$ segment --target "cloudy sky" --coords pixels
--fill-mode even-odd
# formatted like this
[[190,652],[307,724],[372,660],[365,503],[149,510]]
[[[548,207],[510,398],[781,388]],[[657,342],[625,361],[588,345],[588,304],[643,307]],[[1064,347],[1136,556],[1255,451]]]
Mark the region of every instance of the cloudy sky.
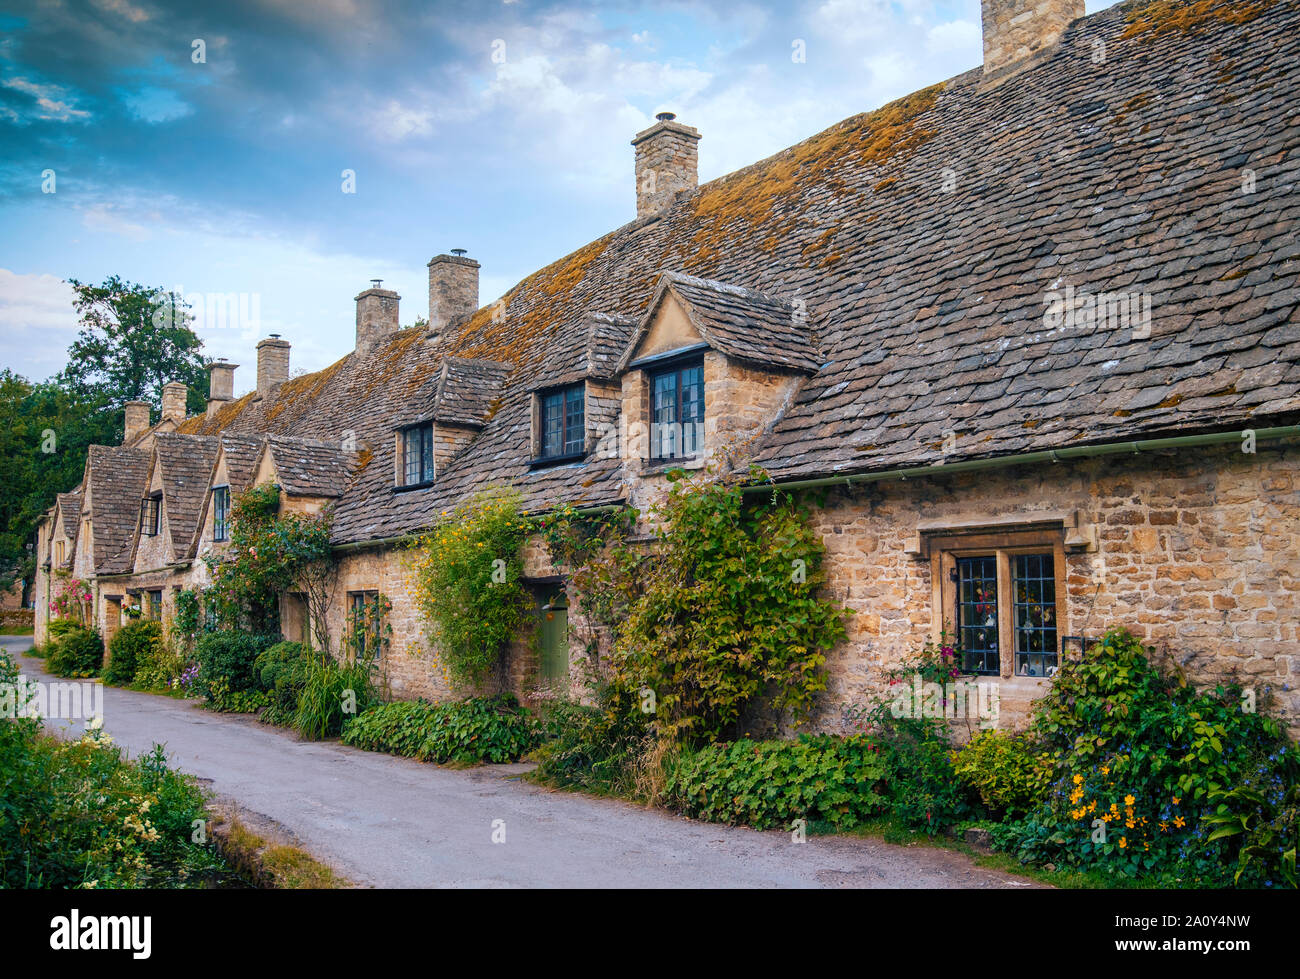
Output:
[[[236,375],[240,391],[254,386],[254,341],[273,331],[291,341],[294,372],[323,368],[353,347],[354,296],[376,277],[401,293],[404,325],[427,313],[426,262],[435,254],[460,246],[483,264],[481,300],[488,303],[528,273],[635,217],[631,137],[665,107],[701,131],[700,176],[705,181],[768,155],[842,119],[980,64],[980,0],[813,0],[783,4],[725,0],[590,3],[493,0],[460,3],[374,0],[43,0],[31,4],[0,0],[0,363],[36,380],[58,371],[77,328],[65,280],[101,281],[111,275],[196,296],[242,295],[246,314],[239,324],[201,323],[206,353],[248,365]],[[344,193],[344,171],[353,171],[355,193]],[[1110,3],[1089,0],[1089,13]]]

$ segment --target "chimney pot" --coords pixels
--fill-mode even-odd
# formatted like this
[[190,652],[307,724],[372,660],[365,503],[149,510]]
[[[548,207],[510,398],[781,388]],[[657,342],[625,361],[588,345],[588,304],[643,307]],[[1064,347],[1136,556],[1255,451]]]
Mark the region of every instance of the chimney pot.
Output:
[[429,277],[429,338],[435,342],[442,338],[450,324],[473,314],[479,307],[479,262],[467,257],[464,249],[453,249],[451,254],[438,255],[428,263]]
[[150,426],[150,403],[142,401],[129,401],[124,405],[125,422],[123,444],[127,444],[147,430]]
[[698,185],[698,142],[701,136],[698,130],[675,121],[675,114],[667,111],[657,113],[655,123],[634,137],[637,217],[641,218],[660,213],[668,208],[680,192],[694,190]]
[[267,399],[276,387],[288,379],[290,344],[279,338],[278,334],[257,343],[257,384],[258,398]]
[[983,72],[985,78],[996,76],[995,80],[1000,81],[1015,74],[1021,69],[1032,64],[1034,56],[1047,51],[1056,45],[1071,22],[1085,15],[1085,0],[981,0],[984,57]]

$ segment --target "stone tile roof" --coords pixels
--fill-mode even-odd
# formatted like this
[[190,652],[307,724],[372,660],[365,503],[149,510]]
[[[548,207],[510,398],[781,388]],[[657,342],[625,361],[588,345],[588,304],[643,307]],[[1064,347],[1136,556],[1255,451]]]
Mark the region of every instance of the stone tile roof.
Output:
[[228,482],[233,493],[239,493],[247,489],[255,477],[257,464],[264,441],[264,437],[239,435],[232,432],[220,432],[220,445],[224,456]]
[[76,490],[66,493],[57,493],[57,500],[64,536],[70,540],[75,540],[76,534],[80,525],[80,516],[82,501],[82,494],[79,486]]
[[271,453],[281,490],[290,496],[321,497],[335,499],[342,496],[350,481],[351,474],[356,465],[358,452],[346,451],[338,444],[317,440],[270,434],[266,440],[266,451]]
[[114,447],[90,445],[86,470],[90,485],[93,544],[92,560],[97,573],[110,574],[129,571],[139,519],[141,502],[147,489],[151,451],[123,446]]
[[622,369],[634,358],[636,345],[649,328],[653,316],[665,296],[671,292],[680,300],[689,319],[709,346],[733,358],[760,366],[814,373],[822,366],[822,360],[811,342],[806,311],[792,302],[774,298],[751,289],[668,271],[662,277],[635,337],[619,363]]
[[193,436],[160,432],[155,437],[154,445],[157,463],[161,470],[164,507],[171,539],[172,553],[181,560],[189,553],[197,531],[218,450],[219,440],[213,437]]
[[[782,302],[804,301],[823,364],[756,450],[776,478],[796,478],[937,462],[948,431],[956,438],[950,460],[1290,420],[1300,416],[1300,327],[1297,323],[1300,202],[1295,103],[1300,90],[1300,4],[1264,0],[1250,6],[1159,1],[1109,9],[1074,22],[1053,54],[995,88],[983,87],[979,68],[831,128],[766,160],[683,194],[662,214],[632,222],[528,277],[434,345],[423,331],[403,330],[362,357],[354,352],[320,373],[287,381],[267,403],[250,396],[181,426],[181,431],[269,431],[336,441],[349,430],[371,451],[337,509],[336,538],[341,542],[384,538],[426,526],[461,495],[492,483],[515,482],[532,508],[622,500],[619,460],[594,456],[580,464],[529,470],[531,391],[589,336],[592,312],[641,317],[664,269],[744,287]],[[391,426],[431,393],[444,355],[512,364],[496,410],[479,434],[427,490],[394,493]],[[1068,286],[1084,297],[1129,293],[1150,299],[1150,327],[1089,317],[1045,318]],[[1105,42],[1106,64],[1092,64],[1093,41]],[[1242,192],[1247,168],[1254,173],[1253,193]]]
[[432,417],[436,420],[450,424],[481,428],[493,412],[511,365],[494,361],[445,356],[442,361],[442,368],[435,394]]

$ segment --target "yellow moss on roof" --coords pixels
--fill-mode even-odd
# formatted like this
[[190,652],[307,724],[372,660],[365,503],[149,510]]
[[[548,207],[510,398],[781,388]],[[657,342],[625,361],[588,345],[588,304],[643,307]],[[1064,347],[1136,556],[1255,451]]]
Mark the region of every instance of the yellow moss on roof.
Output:
[[286,409],[305,401],[310,401],[318,397],[347,361],[346,356],[322,370],[285,381],[277,391],[275,403],[266,412],[266,421],[270,423],[280,416]]
[[[799,188],[831,179],[829,170],[845,166],[884,166],[896,156],[910,152],[935,135],[935,130],[918,128],[917,119],[934,107],[945,84],[939,83],[885,105],[879,109],[850,118],[762,162],[704,185],[693,199],[694,215],[699,225],[692,242],[702,246],[715,241],[733,222],[740,221],[754,227],[768,225],[778,208],[796,205]],[[764,240],[766,251],[774,248],[786,229],[782,228]]]
[[252,402],[256,396],[256,391],[251,391],[238,399],[226,403],[209,419],[205,413],[188,418],[177,427],[176,431],[181,434],[199,435],[204,434],[212,434],[222,431],[235,421]]
[[1125,12],[1129,23],[1121,37],[1128,38],[1146,34],[1148,41],[1163,34],[1174,32],[1188,33],[1209,24],[1242,25],[1253,21],[1275,4],[1276,0],[1253,0],[1249,2],[1237,2],[1233,0],[1152,0]]

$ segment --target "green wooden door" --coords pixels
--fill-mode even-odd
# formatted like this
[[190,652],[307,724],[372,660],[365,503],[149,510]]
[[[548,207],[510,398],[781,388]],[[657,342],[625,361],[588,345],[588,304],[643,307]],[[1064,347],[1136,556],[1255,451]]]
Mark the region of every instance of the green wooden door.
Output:
[[540,674],[542,680],[558,680],[567,678],[569,664],[567,626],[567,605],[563,592],[539,597],[540,643]]

